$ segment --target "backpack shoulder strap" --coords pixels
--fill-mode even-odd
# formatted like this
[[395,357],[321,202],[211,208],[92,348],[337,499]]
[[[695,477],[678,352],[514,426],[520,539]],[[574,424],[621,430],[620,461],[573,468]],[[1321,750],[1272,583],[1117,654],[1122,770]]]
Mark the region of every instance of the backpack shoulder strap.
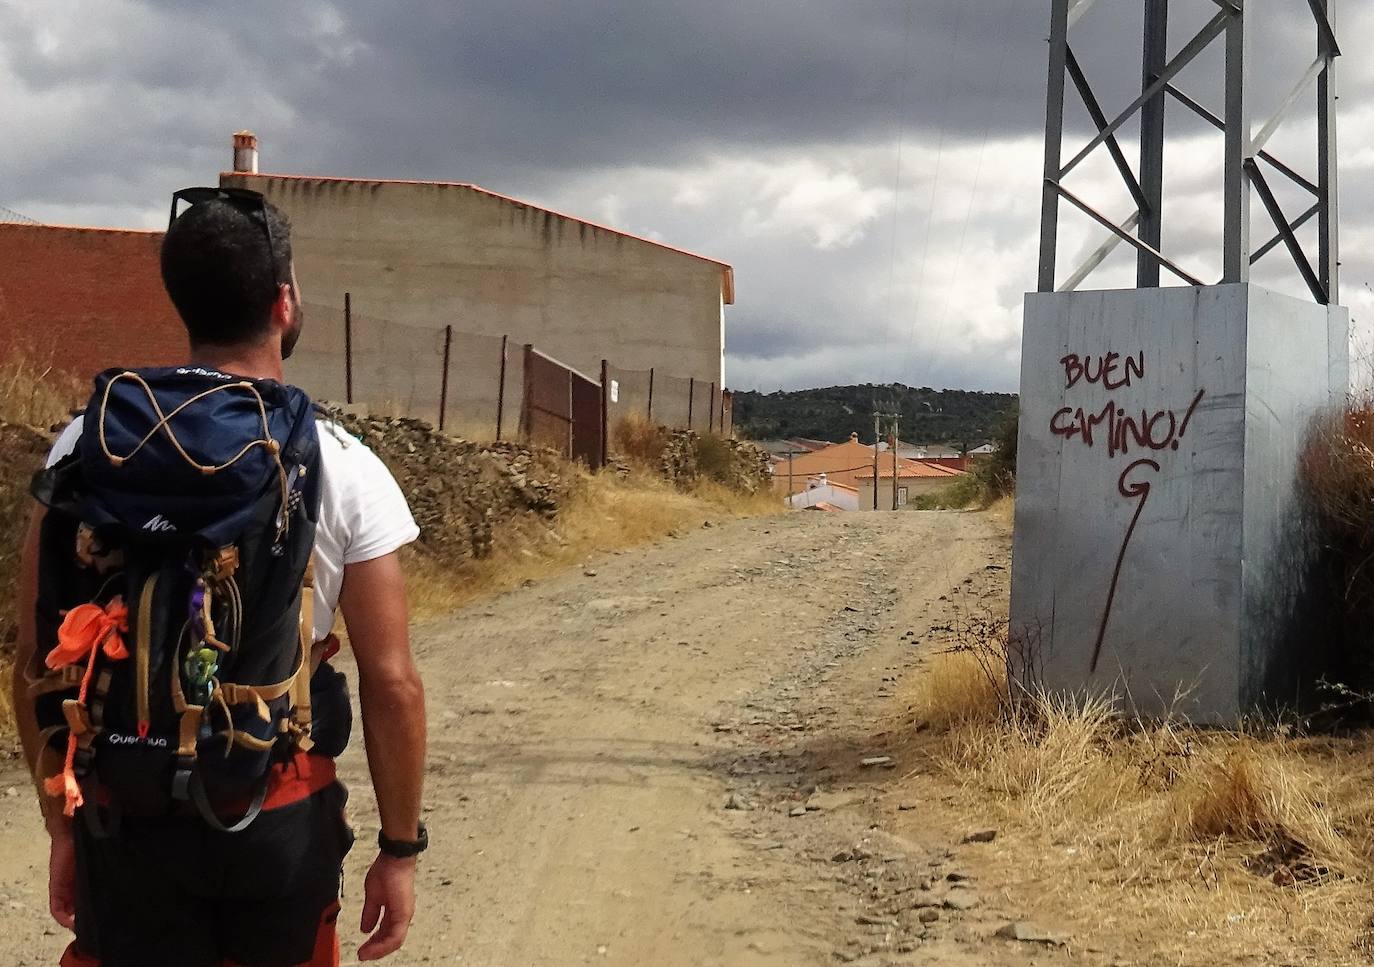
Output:
[[301,663],[294,680],[293,695],[294,711],[292,725],[296,735],[297,749],[308,752],[313,745],[310,735],[312,716],[310,684],[313,673],[314,619],[315,604],[314,579],[314,554],[307,562],[302,584],[299,626],[299,634],[301,649]]

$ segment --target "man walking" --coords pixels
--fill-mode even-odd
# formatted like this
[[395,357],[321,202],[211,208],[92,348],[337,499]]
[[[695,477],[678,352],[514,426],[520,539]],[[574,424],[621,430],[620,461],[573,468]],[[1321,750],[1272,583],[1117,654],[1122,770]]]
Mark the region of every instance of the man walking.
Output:
[[[120,809],[112,791],[98,795],[74,778],[73,760],[90,751],[77,739],[89,725],[87,690],[99,657],[94,640],[79,702],[65,702],[72,737],[64,775],[51,768],[52,729],[42,730],[35,697],[57,660],[41,637],[40,549],[45,509],[37,508],[25,542],[19,605],[21,619],[14,690],[24,749],[39,786],[45,825],[51,838],[50,907],[56,921],[76,934],[63,966],[286,967],[339,964],[337,920],[342,861],[353,842],[332,757],[347,742],[347,696],[319,693],[342,678],[325,664],[313,674],[316,748],[310,749],[310,697],[296,698],[289,718],[273,711],[265,699],[281,704],[285,691],[264,685],[222,685],[213,676],[219,641],[202,578],[187,625],[193,627],[202,608],[200,647],[171,671],[183,720],[182,751],[195,751],[196,732],[187,732],[183,683],[199,684],[224,707],[228,751],[273,746],[277,736],[255,737],[229,717],[232,703],[260,707],[290,753],[275,756],[251,805],[217,799],[194,786],[197,797],[172,796],[166,809]],[[363,883],[360,960],[380,959],[402,947],[414,909],[416,855],[428,845],[420,810],[425,741],[424,694],[409,648],[404,583],[396,551],[419,534],[402,494],[380,459],[331,423],[318,421],[318,520],[314,535],[313,614],[298,671],[307,677],[331,642],[336,608],[343,616],[356,661],[365,746],[381,822],[380,850]],[[254,192],[208,188],[180,191],[162,250],[163,282],[189,333],[190,359],[178,372],[269,391],[284,381],[282,364],[295,346],[303,321],[286,217]],[[60,434],[47,463],[57,466],[97,433],[91,412]],[[134,613],[116,597],[104,610],[106,654],[121,658],[107,642],[125,616],[147,624],[146,606]],[[142,675],[137,734],[108,736],[106,740],[148,746],[146,665],[138,664]],[[280,521],[299,503],[284,470]],[[205,746],[215,708],[207,697],[200,741]],[[160,514],[145,526],[154,531],[176,531]],[[244,822],[226,828],[215,816],[244,815]],[[102,407],[98,441],[108,455]],[[148,644],[140,627],[133,651]]]

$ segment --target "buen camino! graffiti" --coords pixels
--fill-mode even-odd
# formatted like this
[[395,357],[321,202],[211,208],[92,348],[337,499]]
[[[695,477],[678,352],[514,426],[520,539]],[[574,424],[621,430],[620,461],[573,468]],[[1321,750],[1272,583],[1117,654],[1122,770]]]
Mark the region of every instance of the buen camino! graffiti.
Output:
[[[1090,673],[1097,670],[1127,552],[1150,496],[1153,477],[1163,469],[1154,455],[1178,451],[1196,411],[1207,391],[1199,388],[1185,407],[1173,408],[1129,410],[1112,399],[1096,409],[1064,405],[1049,419],[1049,432],[1065,441],[1104,453],[1107,460],[1128,460],[1117,479],[1117,492],[1123,500],[1135,502],[1135,508],[1119,546],[1091,656]],[[1099,386],[1109,392],[1128,389],[1146,378],[1145,353],[1141,350],[1127,356],[1115,352],[1093,355],[1067,354],[1060,359],[1067,392],[1081,386]]]

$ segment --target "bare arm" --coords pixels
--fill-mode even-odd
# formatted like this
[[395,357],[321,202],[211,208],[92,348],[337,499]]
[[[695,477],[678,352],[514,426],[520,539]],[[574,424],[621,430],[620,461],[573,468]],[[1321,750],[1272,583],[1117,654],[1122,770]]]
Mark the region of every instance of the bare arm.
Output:
[[45,825],[51,838],[49,864],[49,901],[52,917],[64,928],[75,929],[75,856],[71,822],[41,788],[42,778],[36,769],[42,749],[42,741],[28,684],[34,665],[37,647],[35,613],[37,597],[37,563],[40,532],[46,509],[35,504],[22,547],[17,601],[17,636],[15,660],[10,687],[23,749],[34,782]]
[[340,604],[358,667],[359,693],[366,750],[384,833],[391,839],[414,840],[419,819],[426,735],[423,688],[410,651],[404,580],[397,554],[393,553],[373,560],[345,567]]
[[[373,560],[345,567],[340,604],[358,667],[359,694],[366,751],[384,833],[389,838],[407,842],[417,837],[425,756],[426,728],[423,687],[410,651],[404,581],[397,553],[392,553]],[[380,854],[367,874],[361,927],[364,932],[376,931],[359,949],[360,960],[378,960],[402,946],[414,911],[415,858],[399,859]]]
[[[29,677],[32,673],[36,647],[35,611],[37,595],[37,557],[40,531],[46,508],[36,505],[32,513],[21,551],[19,585],[16,603],[17,612],[17,641],[11,688],[12,699],[26,760],[37,786],[43,778],[35,774],[42,744],[35,715],[34,704],[28,689]],[[47,798],[39,787],[38,796],[50,833],[57,826],[65,827],[66,821],[59,810],[48,808]]]

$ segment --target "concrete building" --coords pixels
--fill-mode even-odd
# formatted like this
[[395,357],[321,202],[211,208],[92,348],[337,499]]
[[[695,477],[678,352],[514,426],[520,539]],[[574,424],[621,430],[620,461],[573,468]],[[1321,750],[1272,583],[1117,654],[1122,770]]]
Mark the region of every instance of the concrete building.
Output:
[[[450,324],[456,331],[536,344],[540,350],[595,378],[604,357],[621,370],[655,370],[662,375],[723,387],[724,307],[734,302],[733,271],[724,263],[511,198],[472,184],[259,174],[256,139],[242,131],[235,139],[235,170],[221,175],[221,185],[255,189],[286,212],[291,219],[297,272],[307,303],[341,308],[350,292],[354,314],[439,330]],[[339,395],[343,335],[338,326],[308,325],[289,376],[318,393]],[[406,366],[394,367],[387,379],[405,382]],[[401,385],[392,396],[405,399],[410,388]]]

